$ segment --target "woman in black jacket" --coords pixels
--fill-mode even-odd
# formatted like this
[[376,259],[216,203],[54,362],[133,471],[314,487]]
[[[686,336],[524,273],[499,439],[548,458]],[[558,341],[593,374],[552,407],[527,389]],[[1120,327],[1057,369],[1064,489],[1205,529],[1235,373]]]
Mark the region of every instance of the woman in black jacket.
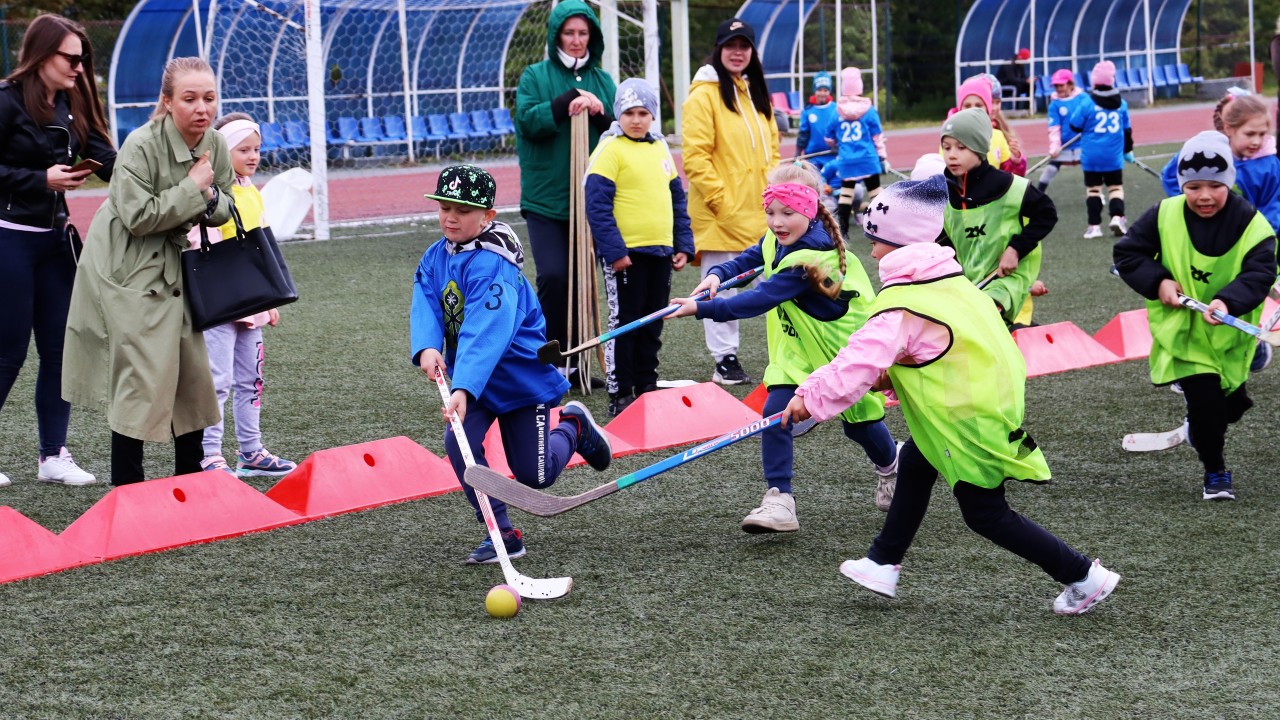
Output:
[[[24,35],[17,69],[0,84],[0,195],[0,309],[0,408],[10,391],[23,364],[34,332],[39,359],[35,398],[39,438],[38,480],[69,485],[93,484],[95,477],[77,466],[65,446],[71,406],[61,398],[61,372],[64,336],[76,260],[66,229],[68,218],[64,193],[80,187],[93,169],[73,169],[77,158],[96,161],[98,176],[109,180],[116,156],[96,87],[90,45],[83,28],[60,16],[48,14],[35,18]],[[11,480],[0,472],[0,487]]]

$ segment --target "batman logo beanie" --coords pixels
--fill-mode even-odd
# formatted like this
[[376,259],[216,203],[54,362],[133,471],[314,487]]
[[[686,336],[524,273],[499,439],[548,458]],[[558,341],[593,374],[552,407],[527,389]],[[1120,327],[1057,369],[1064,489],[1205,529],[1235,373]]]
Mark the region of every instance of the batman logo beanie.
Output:
[[1177,177],[1180,188],[1190,181],[1197,180],[1213,181],[1231,187],[1235,184],[1236,173],[1228,138],[1218,131],[1204,131],[1194,136],[1186,142],[1178,153],[1177,162]]

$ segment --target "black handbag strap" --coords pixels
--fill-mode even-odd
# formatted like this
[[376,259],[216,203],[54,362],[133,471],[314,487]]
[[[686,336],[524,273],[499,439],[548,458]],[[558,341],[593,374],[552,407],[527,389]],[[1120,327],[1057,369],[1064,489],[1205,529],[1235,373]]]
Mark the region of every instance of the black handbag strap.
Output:
[[[226,196],[228,200],[230,210],[236,233],[235,240],[242,241],[246,239],[246,232],[244,228],[242,219],[234,202],[234,196],[227,192]],[[206,253],[210,248],[211,244],[208,237],[208,227],[202,220],[199,224],[201,241],[199,250]]]

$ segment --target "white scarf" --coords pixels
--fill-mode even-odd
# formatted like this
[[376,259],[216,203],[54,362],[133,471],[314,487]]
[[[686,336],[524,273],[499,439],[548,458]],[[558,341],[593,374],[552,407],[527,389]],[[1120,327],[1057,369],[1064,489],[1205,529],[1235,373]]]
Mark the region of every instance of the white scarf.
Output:
[[557,54],[561,63],[568,69],[575,72],[585,66],[591,56],[588,50],[582,58],[576,58],[568,54],[557,46]]

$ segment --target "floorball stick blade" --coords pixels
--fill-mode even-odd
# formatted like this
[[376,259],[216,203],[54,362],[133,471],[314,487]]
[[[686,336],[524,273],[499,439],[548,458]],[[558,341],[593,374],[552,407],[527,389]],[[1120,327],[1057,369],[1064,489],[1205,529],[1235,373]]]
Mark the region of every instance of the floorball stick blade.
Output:
[[1135,433],[1126,435],[1122,442],[1123,449],[1130,452],[1151,452],[1167,450],[1178,446],[1187,440],[1186,426],[1185,424],[1173,430],[1162,433]]

